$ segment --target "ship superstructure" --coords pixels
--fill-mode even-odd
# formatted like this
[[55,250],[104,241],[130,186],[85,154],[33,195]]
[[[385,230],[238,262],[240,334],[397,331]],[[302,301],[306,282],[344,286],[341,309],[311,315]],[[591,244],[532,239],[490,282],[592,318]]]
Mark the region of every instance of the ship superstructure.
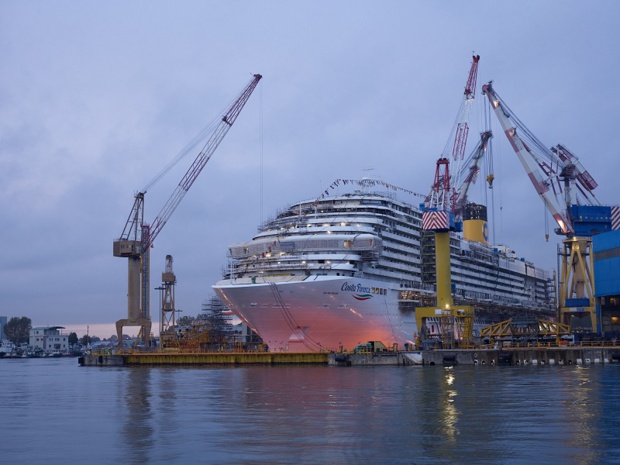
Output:
[[[253,240],[230,246],[228,272],[213,288],[231,310],[258,333],[271,350],[306,351],[351,349],[360,342],[379,340],[388,345],[413,345],[420,331],[415,322],[415,307],[435,305],[435,277],[434,262],[428,258],[434,255],[434,238],[422,230],[422,209],[398,198],[413,192],[376,180],[337,180],[333,185],[350,192],[325,196],[292,204],[262,225]],[[492,247],[486,243],[486,212],[482,215],[480,206],[471,206],[465,214],[466,235],[451,233],[452,293],[455,304],[475,305],[478,325],[499,321],[510,315],[527,313],[547,317],[553,313],[554,291],[552,274],[519,258],[505,246]],[[440,330],[431,321],[427,321],[429,334]]]

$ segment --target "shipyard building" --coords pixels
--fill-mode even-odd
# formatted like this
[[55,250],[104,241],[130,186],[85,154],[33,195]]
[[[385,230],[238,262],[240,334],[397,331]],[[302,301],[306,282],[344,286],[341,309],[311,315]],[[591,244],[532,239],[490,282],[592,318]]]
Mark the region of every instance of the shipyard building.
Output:
[[594,266],[594,271],[596,286],[595,296],[597,309],[599,313],[599,320],[602,324],[600,329],[606,336],[615,336],[620,335],[620,231],[614,231],[597,235],[593,237]]

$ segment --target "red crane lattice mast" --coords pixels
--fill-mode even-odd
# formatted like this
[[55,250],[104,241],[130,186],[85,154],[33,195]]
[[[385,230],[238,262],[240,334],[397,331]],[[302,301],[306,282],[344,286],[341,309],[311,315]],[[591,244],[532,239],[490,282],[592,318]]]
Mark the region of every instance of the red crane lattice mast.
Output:
[[470,103],[475,99],[475,89],[477,78],[479,55],[474,55],[468,78],[464,92],[464,99],[460,113],[460,120],[457,125],[452,154],[453,160],[462,160],[464,156],[468,136],[469,128],[468,123],[466,119],[470,108]]
[[426,207],[441,210],[448,210],[455,213],[458,195],[457,184],[450,173],[450,162],[448,153],[450,142],[453,141],[451,157],[458,164],[453,173],[460,173],[459,165],[464,157],[469,131],[468,118],[471,106],[475,96],[475,90],[480,56],[474,54],[464,92],[464,96],[457,114],[457,118],[442,154],[437,163],[435,177]]

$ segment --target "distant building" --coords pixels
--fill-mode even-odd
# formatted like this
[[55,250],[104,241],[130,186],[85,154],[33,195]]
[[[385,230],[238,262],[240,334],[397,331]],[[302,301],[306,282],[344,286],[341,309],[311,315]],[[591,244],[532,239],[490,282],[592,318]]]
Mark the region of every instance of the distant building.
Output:
[[59,331],[65,327],[57,326],[53,326],[51,327],[35,327],[30,330],[29,341],[29,345],[34,349],[38,348],[43,350],[45,352],[60,352],[65,353],[69,351],[68,334],[64,334]]
[[7,324],[7,317],[5,316],[0,316],[0,342],[6,340],[6,336],[4,332],[5,325]]

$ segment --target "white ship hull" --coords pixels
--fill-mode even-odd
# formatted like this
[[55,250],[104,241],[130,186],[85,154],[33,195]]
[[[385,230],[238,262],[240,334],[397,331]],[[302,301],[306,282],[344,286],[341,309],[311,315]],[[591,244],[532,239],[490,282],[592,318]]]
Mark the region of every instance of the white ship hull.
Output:
[[[388,192],[370,192],[378,185],[375,180],[342,180],[341,184],[355,188],[355,192],[335,196],[327,195],[293,204],[265,223],[251,240],[229,246],[229,266],[223,280],[213,286],[224,304],[258,333],[270,350],[303,352],[351,350],[359,343],[380,341],[388,347],[397,344],[402,350],[408,343],[429,341],[440,333],[441,318],[427,317],[416,328],[415,308],[435,305],[435,283],[437,278],[433,235],[424,233],[420,208],[396,199],[393,185],[381,184]],[[518,257],[508,247],[487,245],[485,235],[485,210],[481,207],[467,205],[468,218],[465,222],[473,238],[451,232],[451,289],[454,305],[475,306],[474,329],[518,314],[546,315],[554,308],[553,279],[549,273]]]
[[232,283],[228,280],[222,280],[214,286],[215,291],[236,315],[256,331],[272,351],[308,352],[350,350],[360,343],[371,341],[381,341],[389,347],[396,343],[402,349],[407,344],[413,344],[416,329],[414,312],[401,313],[398,308],[398,290],[387,287],[387,283],[357,278],[329,276],[311,276],[302,281],[270,283]]

